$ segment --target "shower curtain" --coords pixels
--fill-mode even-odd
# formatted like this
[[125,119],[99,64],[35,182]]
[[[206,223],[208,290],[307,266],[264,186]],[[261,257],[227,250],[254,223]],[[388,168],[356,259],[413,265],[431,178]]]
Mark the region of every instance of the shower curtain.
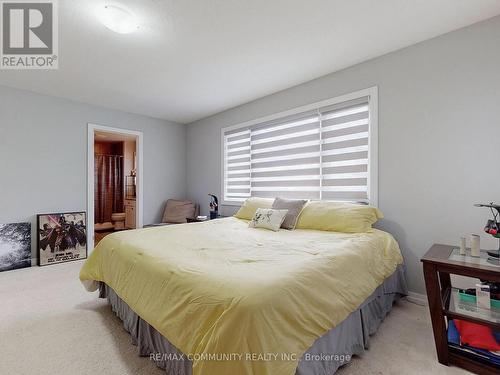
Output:
[[94,174],[95,193],[94,210],[94,222],[97,223],[111,222],[111,215],[114,213],[119,213],[123,212],[123,188],[123,157],[115,155],[95,155]]

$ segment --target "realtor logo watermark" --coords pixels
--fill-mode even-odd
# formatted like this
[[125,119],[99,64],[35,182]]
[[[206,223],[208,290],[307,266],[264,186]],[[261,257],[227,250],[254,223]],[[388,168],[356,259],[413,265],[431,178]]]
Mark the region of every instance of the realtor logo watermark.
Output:
[[0,69],[58,69],[58,5],[56,0],[16,0],[0,0],[1,41],[0,54]]

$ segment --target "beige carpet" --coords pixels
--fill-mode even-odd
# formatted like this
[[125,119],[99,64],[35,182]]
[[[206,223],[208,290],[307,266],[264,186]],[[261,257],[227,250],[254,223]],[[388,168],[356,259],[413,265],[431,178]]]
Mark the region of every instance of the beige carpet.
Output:
[[[77,262],[0,273],[0,375],[88,375],[163,374],[148,358],[139,357],[134,346],[130,342],[130,337],[104,300],[98,299],[96,293],[86,293],[78,280],[78,273],[82,263]],[[401,300],[394,308],[371,341],[371,347],[362,358],[355,358],[350,364],[339,371],[338,375],[363,374],[406,374],[464,374],[468,373],[457,368],[441,366],[437,363],[427,309]]]

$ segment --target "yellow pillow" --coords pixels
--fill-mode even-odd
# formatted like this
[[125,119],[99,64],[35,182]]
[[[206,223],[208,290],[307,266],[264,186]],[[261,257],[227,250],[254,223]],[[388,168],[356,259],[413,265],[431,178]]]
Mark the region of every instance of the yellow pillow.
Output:
[[258,208],[271,208],[274,201],[274,199],[270,198],[265,198],[251,197],[246,199],[242,206],[234,216],[240,219],[250,220],[254,217],[255,213]]
[[297,221],[296,229],[310,229],[341,232],[348,233],[357,233],[370,231],[371,227],[378,219],[383,218],[382,212],[376,208],[371,206],[339,202],[317,201],[310,201],[304,207]]

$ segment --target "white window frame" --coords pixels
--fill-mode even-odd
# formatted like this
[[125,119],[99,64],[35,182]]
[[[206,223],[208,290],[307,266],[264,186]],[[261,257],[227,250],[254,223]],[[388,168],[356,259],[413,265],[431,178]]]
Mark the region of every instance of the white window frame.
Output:
[[323,107],[338,104],[365,97],[369,98],[368,104],[369,108],[369,127],[368,182],[368,196],[369,204],[378,208],[378,85],[365,89],[299,107],[289,110],[256,119],[226,127],[221,129],[221,205],[232,206],[241,206],[242,203],[237,201],[226,201],[224,193],[225,189],[225,173],[226,169],[225,162],[225,150],[224,133],[228,131],[251,126],[289,116],[317,109]]

